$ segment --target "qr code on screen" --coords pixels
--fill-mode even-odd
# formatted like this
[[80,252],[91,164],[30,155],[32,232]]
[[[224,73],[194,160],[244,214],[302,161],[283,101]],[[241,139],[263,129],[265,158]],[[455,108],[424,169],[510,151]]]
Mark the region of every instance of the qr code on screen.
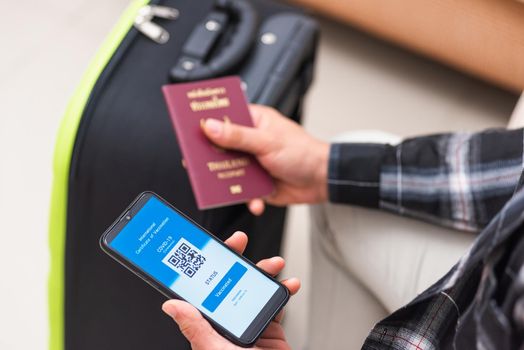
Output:
[[182,273],[191,278],[192,278],[203,265],[205,263],[206,259],[199,250],[187,241],[182,238],[166,256],[163,260],[164,264],[165,264],[175,271]]

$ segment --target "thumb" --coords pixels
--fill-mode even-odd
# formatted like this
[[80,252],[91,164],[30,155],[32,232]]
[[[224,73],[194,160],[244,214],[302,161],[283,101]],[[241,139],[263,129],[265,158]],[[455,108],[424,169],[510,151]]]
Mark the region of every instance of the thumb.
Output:
[[[162,309],[167,315],[171,316],[178,325],[182,333],[191,344],[193,350],[201,350],[215,348],[226,348],[227,346],[225,339],[220,336],[203,317],[198,310],[186,302],[178,300],[169,300],[163,304]],[[216,347],[220,345],[224,347]]]
[[247,152],[258,156],[269,151],[271,139],[268,136],[266,131],[252,127],[243,126],[229,122],[224,122],[220,120],[210,118],[205,121],[204,126],[204,132],[211,141],[221,147]]

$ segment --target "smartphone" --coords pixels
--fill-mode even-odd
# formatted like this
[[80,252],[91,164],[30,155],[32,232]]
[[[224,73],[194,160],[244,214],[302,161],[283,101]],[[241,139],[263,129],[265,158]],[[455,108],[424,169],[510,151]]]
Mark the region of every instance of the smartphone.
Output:
[[117,261],[169,298],[183,299],[196,307],[218,332],[236,344],[245,347],[253,345],[264,330],[283,307],[289,299],[289,292],[286,287],[258,268],[248,260],[230,249],[221,241],[153,192],[144,192],[138,196],[101,237],[100,244],[103,250]]

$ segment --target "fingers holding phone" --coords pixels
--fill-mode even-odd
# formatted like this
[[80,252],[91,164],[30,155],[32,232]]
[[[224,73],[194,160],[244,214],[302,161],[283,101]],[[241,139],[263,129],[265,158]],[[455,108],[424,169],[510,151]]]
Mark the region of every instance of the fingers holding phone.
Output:
[[[175,320],[185,337],[190,341],[193,350],[230,349],[241,349],[231,343],[217,333],[201,315],[198,310],[187,303],[179,300],[169,300],[163,304],[162,308],[164,312]],[[264,332],[256,344],[257,349],[289,349],[283,329],[280,324],[283,314],[282,310]],[[274,276],[281,272],[285,265],[284,259],[280,257],[275,257],[258,261],[257,266],[267,273]],[[245,248],[247,243],[247,236],[244,232],[237,231],[229,238],[225,242],[230,248],[241,254]],[[282,284],[287,287],[291,295],[295,294],[300,289],[300,282],[296,277],[282,281]]]

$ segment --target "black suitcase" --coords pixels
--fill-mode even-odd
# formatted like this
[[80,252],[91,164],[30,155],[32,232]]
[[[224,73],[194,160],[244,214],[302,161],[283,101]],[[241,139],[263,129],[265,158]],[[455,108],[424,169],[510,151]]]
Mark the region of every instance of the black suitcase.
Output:
[[239,74],[245,83],[250,101],[274,106],[296,120],[300,119],[302,98],[311,83],[317,38],[316,23],[296,9],[284,4],[257,0],[201,0],[197,1],[181,0],[149,1],[139,0],[130,6],[95,58],[67,109],[56,143],[50,231],[51,265],[49,292],[51,329],[50,346],[51,350],[152,349],[190,349],[177,328],[160,310],[164,297],[103,254],[98,245],[98,239],[102,232],[138,193],[145,190],[155,191],[214,233],[224,238],[239,228],[249,233],[250,241],[246,254],[252,261],[279,253],[286,208],[269,207],[261,218],[250,215],[244,205],[201,211],[197,209],[160,89],[161,85],[173,81],[195,80],[231,74]]

